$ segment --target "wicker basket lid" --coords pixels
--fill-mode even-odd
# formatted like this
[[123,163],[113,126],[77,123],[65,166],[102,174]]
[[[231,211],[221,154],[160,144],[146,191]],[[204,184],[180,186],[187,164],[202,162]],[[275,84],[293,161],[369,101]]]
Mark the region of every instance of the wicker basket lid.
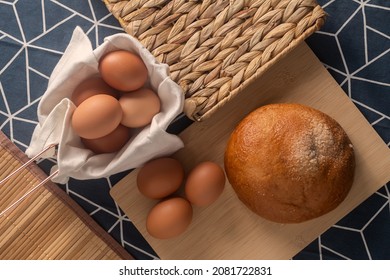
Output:
[[185,95],[185,103],[184,112],[189,118],[199,121],[208,117],[216,110],[244,88],[248,84],[263,73],[279,59],[302,41],[321,27],[324,23],[325,13],[315,0],[238,0],[232,1],[224,0],[210,1],[156,0],[104,0],[108,9],[119,21],[121,25],[127,33],[135,37],[160,61],[169,65],[172,79],[180,85]]

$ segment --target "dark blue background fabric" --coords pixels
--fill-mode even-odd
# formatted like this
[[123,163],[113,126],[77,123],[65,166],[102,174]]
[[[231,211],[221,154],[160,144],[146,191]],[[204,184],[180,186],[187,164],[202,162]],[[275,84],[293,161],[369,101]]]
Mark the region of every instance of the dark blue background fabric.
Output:
[[[8,0],[0,2],[0,129],[22,150],[26,149],[37,121],[36,111],[40,98],[46,90],[48,80],[51,73],[64,51],[76,26],[80,26],[88,35],[94,47],[102,43],[104,37],[124,31],[100,0]],[[328,14],[326,24],[306,41],[323,64],[388,146],[390,141],[390,1],[386,0],[317,0]],[[304,259],[390,259],[390,191],[388,183],[310,244],[293,258],[297,260]],[[158,257],[153,250],[145,241],[131,222],[109,195],[109,190],[128,173],[124,172],[107,178],[85,181],[70,180],[66,185],[59,186],[102,226],[108,232],[137,259],[153,259]],[[168,129],[173,133],[178,133],[191,122],[182,115]],[[54,161],[46,160],[39,162],[39,166],[48,173]]]

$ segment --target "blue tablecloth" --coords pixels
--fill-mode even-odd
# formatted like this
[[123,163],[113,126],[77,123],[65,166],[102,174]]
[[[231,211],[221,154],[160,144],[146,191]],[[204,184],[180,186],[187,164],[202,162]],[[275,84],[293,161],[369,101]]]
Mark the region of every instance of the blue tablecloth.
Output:
[[[34,128],[37,123],[36,109],[40,99],[46,88],[49,76],[65,49],[76,26],[80,26],[87,34],[95,47],[102,43],[104,37],[123,31],[116,19],[111,15],[101,0],[2,0],[0,4],[0,128],[21,150],[25,150],[29,143]],[[390,141],[390,0],[318,0],[328,15],[326,23],[322,29],[307,39],[307,43],[388,146]],[[390,259],[390,189],[388,183],[348,215],[328,230],[292,259]],[[78,203],[108,232],[137,259],[149,259],[158,257],[109,195],[109,189],[128,173],[126,172],[106,178],[87,181],[70,180],[66,185],[60,186]],[[191,122],[183,116],[169,129],[176,134]],[[47,173],[54,163],[47,160],[38,163]]]

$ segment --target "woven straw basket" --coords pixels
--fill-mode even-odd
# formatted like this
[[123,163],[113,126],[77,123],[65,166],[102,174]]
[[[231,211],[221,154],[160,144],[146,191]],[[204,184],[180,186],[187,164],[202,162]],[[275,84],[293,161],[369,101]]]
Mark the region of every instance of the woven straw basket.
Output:
[[169,65],[171,78],[181,86],[185,95],[184,113],[191,119],[200,121],[208,117],[231,98],[241,92],[244,87],[258,77],[283,56],[323,25],[325,16],[324,12],[315,0],[210,0],[202,1],[192,0],[188,1],[178,0],[104,0],[108,9],[119,21],[121,25],[127,33],[135,37],[160,61]]

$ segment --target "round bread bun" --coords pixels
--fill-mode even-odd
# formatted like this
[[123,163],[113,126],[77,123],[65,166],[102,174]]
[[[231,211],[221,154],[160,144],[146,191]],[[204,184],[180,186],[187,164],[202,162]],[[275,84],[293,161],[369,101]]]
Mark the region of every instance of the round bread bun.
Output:
[[352,185],[354,176],[355,162],[353,147],[347,135],[341,126],[333,119],[324,113],[310,107],[298,104],[271,104],[259,108],[251,113],[241,121],[232,133],[225,151],[224,163],[227,177],[238,197],[247,207],[260,216],[271,221],[281,223],[298,223],[318,217],[327,213],[336,208],[346,197]]

